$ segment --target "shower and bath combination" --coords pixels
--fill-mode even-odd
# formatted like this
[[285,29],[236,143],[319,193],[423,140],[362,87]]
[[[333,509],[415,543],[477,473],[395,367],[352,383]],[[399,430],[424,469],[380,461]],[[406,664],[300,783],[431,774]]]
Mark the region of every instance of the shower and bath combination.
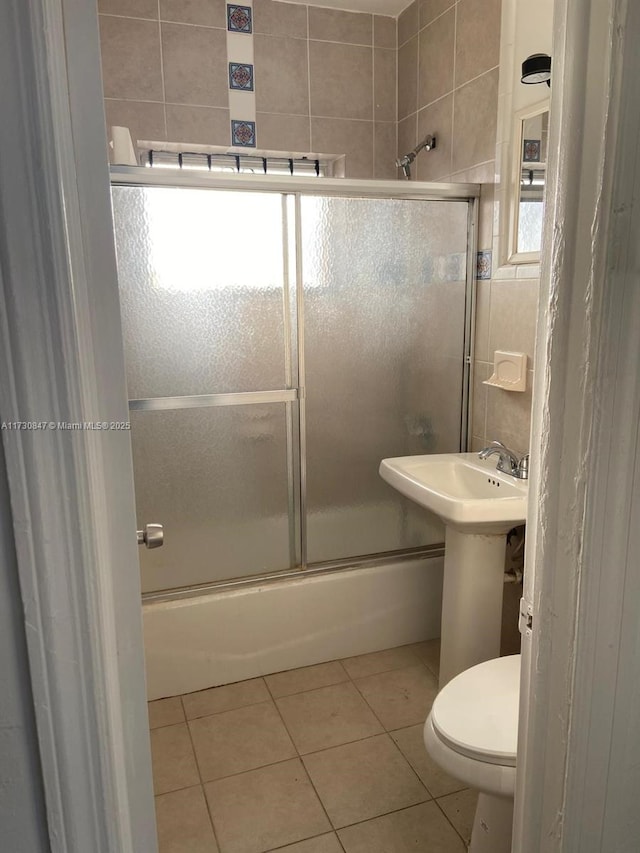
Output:
[[429,151],[436,148],[436,136],[430,134],[423,139],[414,149],[396,160],[396,166],[402,169],[404,177],[409,181],[411,177],[411,165],[419,153],[423,150]]

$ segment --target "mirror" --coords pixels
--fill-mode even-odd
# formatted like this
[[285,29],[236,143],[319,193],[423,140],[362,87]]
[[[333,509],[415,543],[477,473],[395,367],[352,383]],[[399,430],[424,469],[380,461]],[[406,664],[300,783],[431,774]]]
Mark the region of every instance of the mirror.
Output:
[[512,238],[512,250],[514,254],[510,262],[538,260],[541,246],[546,175],[549,112],[547,106],[542,110],[520,118],[518,123],[517,172],[516,189],[517,193]]

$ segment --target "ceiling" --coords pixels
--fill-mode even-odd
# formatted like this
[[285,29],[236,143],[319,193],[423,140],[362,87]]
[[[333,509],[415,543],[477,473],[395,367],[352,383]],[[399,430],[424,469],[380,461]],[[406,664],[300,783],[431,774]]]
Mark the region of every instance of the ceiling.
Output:
[[[397,17],[413,0],[322,0],[322,2],[313,2],[312,5],[357,12],[362,12],[378,14]],[[284,0],[287,2],[294,2],[309,5],[309,0]]]

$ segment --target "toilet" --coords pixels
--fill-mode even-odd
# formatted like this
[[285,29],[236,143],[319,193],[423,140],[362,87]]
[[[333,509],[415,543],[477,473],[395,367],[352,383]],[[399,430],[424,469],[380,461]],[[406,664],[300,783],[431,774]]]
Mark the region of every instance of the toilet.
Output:
[[457,675],[438,693],[424,727],[424,742],[429,755],[448,773],[469,787],[480,791],[473,827],[469,853],[511,853],[512,820],[515,789],[520,677],[520,654],[483,662]]

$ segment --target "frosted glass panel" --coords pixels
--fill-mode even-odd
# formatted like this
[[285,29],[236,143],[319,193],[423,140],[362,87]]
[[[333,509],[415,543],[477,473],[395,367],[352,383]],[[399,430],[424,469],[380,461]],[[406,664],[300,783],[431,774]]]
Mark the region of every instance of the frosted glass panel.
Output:
[[281,195],[162,187],[116,187],[112,189],[129,397],[136,398],[277,389],[285,387],[283,299],[283,224]]
[[440,522],[394,492],[378,475],[379,460],[387,456],[460,451],[462,405],[468,203],[302,197],[301,201],[306,377],[308,560],[313,562],[437,543],[444,538]]
[[154,550],[140,549],[143,591],[167,589],[290,568],[285,406],[280,404],[166,411],[131,412],[132,438],[138,524],[153,521],[163,522],[165,531],[165,546]]

